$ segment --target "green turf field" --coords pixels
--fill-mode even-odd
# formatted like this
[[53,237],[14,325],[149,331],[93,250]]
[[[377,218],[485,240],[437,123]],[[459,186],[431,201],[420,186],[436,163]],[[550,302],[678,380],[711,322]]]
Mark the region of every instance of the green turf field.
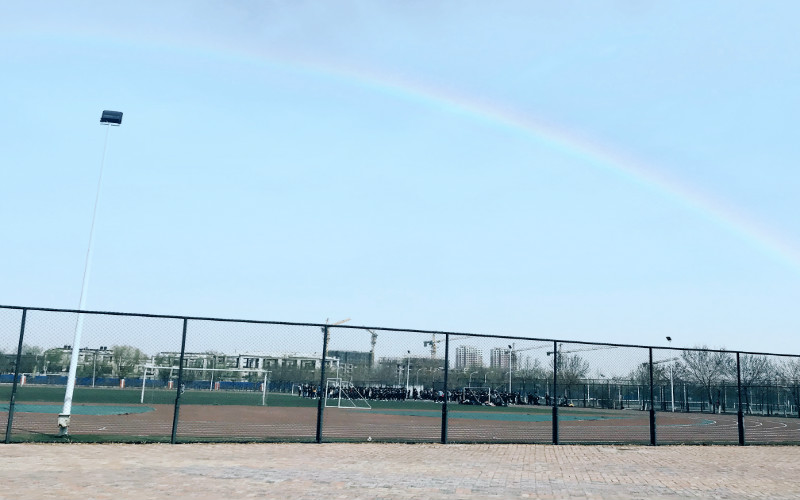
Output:
[[[252,391],[216,391],[188,390],[181,396],[181,405],[232,405],[261,406],[263,393]],[[526,406],[495,407],[463,405],[450,402],[448,406],[451,416],[458,418],[459,414],[476,414],[470,418],[483,419],[488,414],[520,414],[524,416],[506,418],[530,421],[542,421],[551,419],[552,408],[547,406]],[[76,387],[73,398],[75,405],[92,404],[140,405],[141,388],[96,388]],[[419,401],[369,401],[372,408],[377,412],[385,411],[416,412],[421,416],[436,416],[441,414],[441,404],[420,400]],[[21,403],[62,403],[64,395],[65,387],[29,386],[18,387],[16,402]],[[268,393],[266,400],[267,406],[282,407],[317,407],[317,400],[286,393]],[[145,389],[144,405],[153,404],[174,404],[177,391],[170,389]],[[618,411],[586,410],[575,408],[559,408],[559,415],[566,419],[571,415],[585,415],[590,411],[595,419],[610,418],[620,418],[625,416]],[[10,398],[11,386],[3,384],[0,388],[0,402],[7,402]]]
[[[263,393],[242,391],[212,391],[188,390],[182,395],[180,404],[218,405],[261,405]],[[141,396],[141,388],[92,388],[76,387],[73,396],[74,404],[90,403],[101,404],[140,404]],[[52,403],[63,402],[65,387],[31,386],[18,387],[16,402],[47,402]],[[316,400],[298,397],[294,395],[270,392],[267,396],[267,405],[274,406],[309,407],[317,405]],[[144,404],[175,404],[176,390],[156,389],[145,389]],[[11,386],[0,386],[0,401],[10,401]]]

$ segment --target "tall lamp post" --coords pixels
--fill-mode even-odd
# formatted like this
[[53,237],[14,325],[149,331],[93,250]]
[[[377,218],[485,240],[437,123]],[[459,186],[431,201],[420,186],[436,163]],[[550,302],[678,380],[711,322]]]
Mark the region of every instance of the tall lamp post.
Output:
[[509,395],[511,393],[512,385],[512,377],[513,355],[513,346],[516,344],[510,344],[512,345],[508,345],[509,351],[509,374],[508,387],[508,391]]
[[410,350],[408,350],[406,375],[406,380],[405,395],[404,399],[408,399],[409,386],[410,364]]
[[[101,115],[100,124],[107,126],[95,199],[82,283],[78,310],[83,310],[85,306],[86,294],[89,279],[94,229],[102,182],[103,169],[111,126],[121,126],[123,112],[104,110]],[[80,349],[83,321],[83,315],[78,312],[73,342],[65,396],[62,409],[57,421],[60,436],[65,436],[69,434],[69,428],[73,395]]]
[[96,375],[96,367],[97,349],[93,350],[93,362],[92,381],[92,385],[93,389],[95,387]]
[[[674,402],[674,392],[673,373],[672,369],[674,362],[678,360],[678,357],[670,358],[653,362],[653,365],[664,363],[670,363],[669,368],[670,366],[670,379],[672,395],[672,412],[674,412],[675,405]],[[649,363],[647,362],[642,363],[642,367],[646,369]],[[663,390],[662,395],[663,397]]]
[[[674,357],[673,362],[671,362],[669,366],[670,372],[671,398],[671,411],[675,413],[675,405],[674,384],[673,373],[674,359],[678,359]],[[666,336],[666,339],[668,342],[671,349],[671,343],[672,339],[671,336]]]

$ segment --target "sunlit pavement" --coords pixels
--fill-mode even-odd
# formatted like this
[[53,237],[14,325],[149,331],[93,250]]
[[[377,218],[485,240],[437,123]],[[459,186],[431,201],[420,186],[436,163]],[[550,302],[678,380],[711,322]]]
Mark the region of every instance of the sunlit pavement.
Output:
[[1,498],[117,499],[186,498],[207,499],[231,498],[320,499],[553,498],[619,499],[642,498],[800,498],[800,482],[797,477],[800,447],[766,446],[609,446],[364,444],[230,444],[150,445],[14,444],[0,446],[3,459]]

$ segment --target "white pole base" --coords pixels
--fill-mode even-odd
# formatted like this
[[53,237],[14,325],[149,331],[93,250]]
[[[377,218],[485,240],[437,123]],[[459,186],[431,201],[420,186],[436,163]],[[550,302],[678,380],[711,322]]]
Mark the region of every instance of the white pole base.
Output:
[[59,414],[57,422],[58,423],[59,431],[58,436],[64,436],[69,435],[70,415],[66,414]]

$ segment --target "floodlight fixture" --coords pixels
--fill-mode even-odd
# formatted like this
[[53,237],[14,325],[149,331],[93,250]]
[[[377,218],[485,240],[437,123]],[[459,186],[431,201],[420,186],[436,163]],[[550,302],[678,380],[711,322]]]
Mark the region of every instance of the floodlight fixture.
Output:
[[119,126],[121,124],[123,113],[118,111],[104,110],[101,115],[100,122],[102,124],[106,124],[115,126]]

